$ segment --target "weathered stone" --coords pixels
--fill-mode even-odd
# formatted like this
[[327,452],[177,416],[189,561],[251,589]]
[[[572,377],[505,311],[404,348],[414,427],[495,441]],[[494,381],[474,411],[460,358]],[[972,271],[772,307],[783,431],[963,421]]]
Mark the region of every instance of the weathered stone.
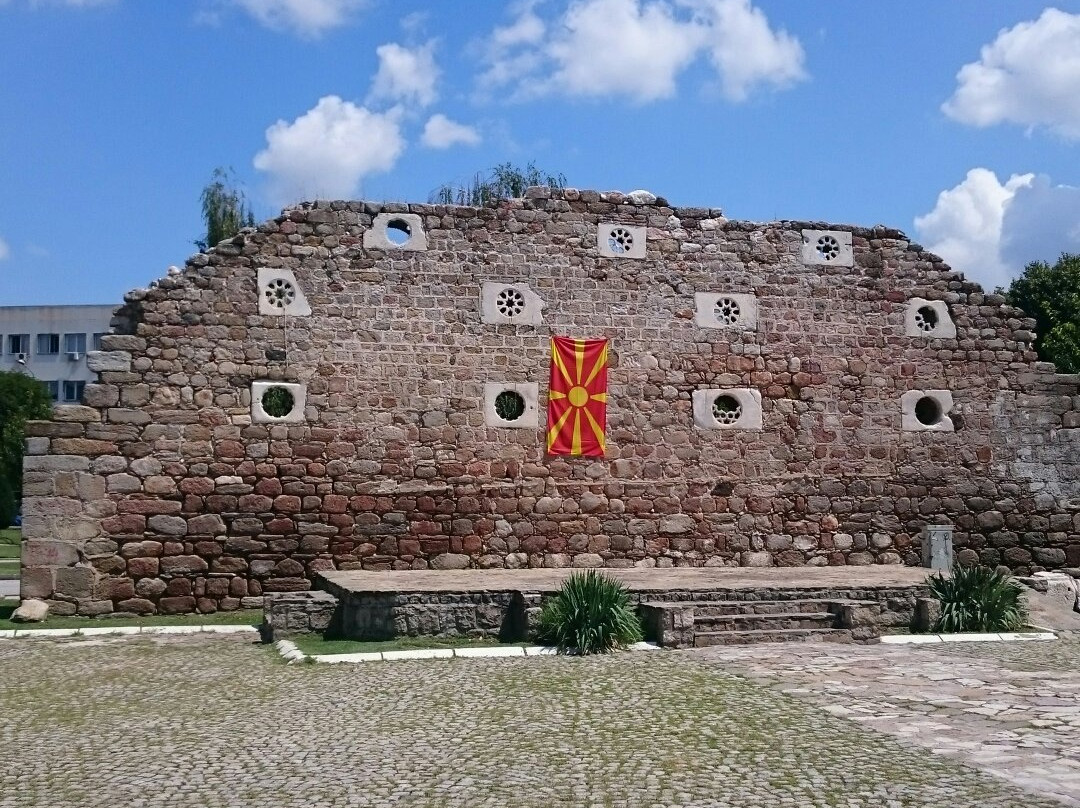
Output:
[[22,563],[24,567],[43,566],[49,566],[64,567],[76,564],[79,560],[79,554],[75,545],[66,542],[41,539],[27,539],[22,542],[21,551]]
[[188,521],[178,516],[156,515],[150,517],[147,521],[147,527],[148,531],[159,533],[167,535],[178,536],[186,535],[188,531]]
[[162,557],[159,562],[161,572],[168,575],[183,575],[207,571],[209,567],[208,563],[201,557],[193,555],[180,555]]
[[468,555],[462,554],[445,553],[436,556],[430,560],[430,568],[440,570],[455,570],[466,569],[470,567],[470,559]]
[[16,610],[11,615],[10,619],[14,622],[42,622],[47,618],[49,611],[49,606],[45,601],[34,599],[24,599]]
[[55,593],[70,598],[78,599],[91,597],[95,583],[96,573],[91,567],[66,567],[55,570]]
[[86,356],[86,363],[89,370],[96,372],[113,371],[126,372],[131,369],[131,354],[123,351],[89,351]]

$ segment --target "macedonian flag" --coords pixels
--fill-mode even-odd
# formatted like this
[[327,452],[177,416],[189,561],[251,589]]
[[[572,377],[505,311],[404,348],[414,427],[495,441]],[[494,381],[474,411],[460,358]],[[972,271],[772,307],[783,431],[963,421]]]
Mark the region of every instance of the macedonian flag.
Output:
[[551,345],[552,352],[548,404],[547,452],[553,455],[589,456],[604,456],[605,449],[608,343],[606,339],[583,340],[552,336]]

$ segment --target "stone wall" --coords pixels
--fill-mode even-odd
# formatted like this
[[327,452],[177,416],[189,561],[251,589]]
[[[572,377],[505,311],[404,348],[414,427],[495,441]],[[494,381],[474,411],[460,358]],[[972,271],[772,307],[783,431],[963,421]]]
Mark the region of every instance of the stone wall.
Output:
[[[99,381],[86,387],[85,406],[59,407],[53,423],[30,423],[24,494],[23,596],[49,599],[55,613],[212,611],[259,604],[262,593],[306,589],[317,570],[557,566],[918,564],[920,531],[928,523],[954,523],[958,556],[1024,571],[1080,564],[1080,381],[1036,360],[1031,321],[892,229],[727,221],[717,209],[672,207],[648,195],[530,189],[525,198],[484,208],[344,202],[306,204],[189,260],[185,268],[127,296],[101,351],[88,356]],[[545,457],[544,429],[550,335],[611,339],[606,457],[599,459]],[[261,394],[285,386],[295,405],[284,417],[267,413]],[[502,390],[520,396],[521,416],[505,420],[493,399]]]

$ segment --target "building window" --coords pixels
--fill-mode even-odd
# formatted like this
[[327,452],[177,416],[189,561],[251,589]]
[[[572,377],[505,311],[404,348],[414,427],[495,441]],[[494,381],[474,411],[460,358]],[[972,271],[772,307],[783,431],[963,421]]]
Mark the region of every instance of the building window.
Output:
[[72,353],[85,354],[86,350],[86,333],[70,333],[64,335],[64,352],[70,354]]
[[29,334],[9,334],[7,340],[8,354],[12,355],[25,354],[29,352]]
[[85,382],[81,381],[63,381],[63,400],[66,402],[78,402],[82,400]]
[[59,381],[46,381],[42,382],[50,399],[54,402],[58,401],[59,397]]
[[103,331],[98,333],[94,333],[92,339],[93,350],[102,350],[102,339],[105,334]]
[[37,334],[37,354],[42,355],[54,355],[59,353],[60,349],[60,335],[54,333],[50,334]]

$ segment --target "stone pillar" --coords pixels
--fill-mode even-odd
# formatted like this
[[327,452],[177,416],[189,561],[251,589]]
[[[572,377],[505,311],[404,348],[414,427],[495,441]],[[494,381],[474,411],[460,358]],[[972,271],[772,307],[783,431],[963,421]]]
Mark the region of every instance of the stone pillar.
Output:
[[953,565],[953,525],[929,525],[924,530],[922,560],[924,566],[937,571],[949,572]]

